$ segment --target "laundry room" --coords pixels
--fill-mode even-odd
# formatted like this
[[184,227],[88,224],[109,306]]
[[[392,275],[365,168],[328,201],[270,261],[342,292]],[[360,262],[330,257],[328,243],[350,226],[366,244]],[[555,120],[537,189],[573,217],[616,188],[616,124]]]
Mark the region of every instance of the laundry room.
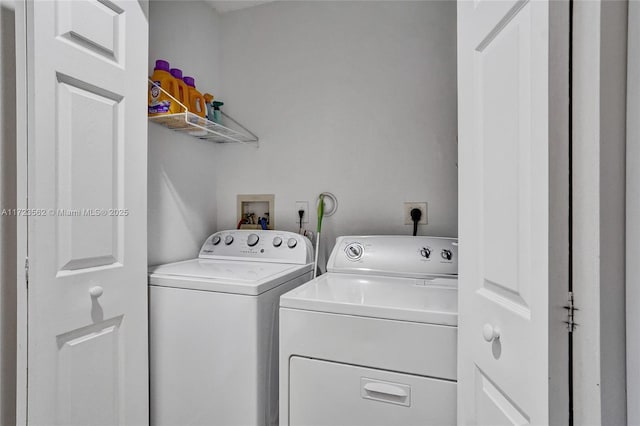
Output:
[[640,300],[638,203],[640,128],[635,119],[640,108],[640,2],[525,0],[0,0],[0,425],[411,426],[486,424],[640,424],[639,314],[627,306]]
[[[180,134],[154,122],[149,123],[148,261],[151,266],[149,302],[150,340],[151,422],[160,426],[209,419],[215,424],[272,424],[289,422],[283,391],[275,377],[289,372],[288,362],[279,369],[278,348],[286,341],[264,339],[279,333],[272,317],[282,295],[313,277],[304,264],[315,259],[319,274],[325,271],[337,237],[344,235],[406,235],[457,236],[457,151],[456,4],[449,2],[189,2],[187,8],[180,2],[150,2],[149,15],[149,76],[155,73],[158,58],[194,78],[196,88],[222,102],[223,125],[242,123],[240,130],[259,139],[252,143],[217,143],[197,138],[198,133]],[[212,275],[229,281],[252,280],[266,268],[242,270],[220,258],[238,246],[244,250],[259,249],[261,259],[278,254],[293,241],[287,262],[300,262],[284,279],[271,279],[257,286],[260,290],[232,296],[216,293],[216,286],[191,281],[206,274],[205,265],[180,261],[198,256],[219,263]],[[400,415],[407,422],[420,417],[430,424],[451,423],[456,416],[451,357],[455,350],[455,331],[441,335],[444,351],[429,358],[436,367],[425,373],[445,380],[414,383],[414,398],[432,400]],[[272,236],[254,231],[248,236],[231,230],[242,226],[242,196],[268,197],[271,205],[256,213],[260,216],[269,211],[269,228],[280,231]],[[369,416],[389,416],[385,397],[363,400]],[[363,365],[425,374],[424,370],[366,358]],[[407,205],[423,202],[425,216],[416,229],[407,216]],[[333,420],[302,410],[315,420],[292,419],[292,423],[332,424]],[[204,352],[212,365],[226,365],[225,371],[206,367],[189,354]],[[421,243],[434,249],[448,250],[450,243],[429,240]],[[365,243],[383,253],[386,240]],[[373,425],[371,417],[343,421]],[[207,341],[193,337],[209,333],[220,338]],[[242,389],[257,389],[260,396],[257,401]],[[188,285],[176,284],[179,275],[190,276]],[[320,196],[323,204],[322,229],[318,223]],[[308,257],[310,242],[317,251],[317,258]],[[413,347],[408,341],[396,340],[397,347]],[[360,412],[358,400],[350,402],[353,412]],[[257,310],[241,300],[256,299]],[[210,387],[225,381],[225,392]],[[290,391],[305,396],[304,385]],[[449,286],[442,297],[456,296]],[[176,326],[191,332],[175,335]],[[192,300],[193,289],[205,290]],[[299,239],[294,233],[306,234],[311,239]],[[241,367],[256,364],[257,372]],[[439,414],[424,414],[437,406]],[[407,255],[414,255],[416,240]],[[385,344],[382,334],[375,341]],[[455,330],[449,322],[444,329]],[[212,324],[205,330],[199,324]]]

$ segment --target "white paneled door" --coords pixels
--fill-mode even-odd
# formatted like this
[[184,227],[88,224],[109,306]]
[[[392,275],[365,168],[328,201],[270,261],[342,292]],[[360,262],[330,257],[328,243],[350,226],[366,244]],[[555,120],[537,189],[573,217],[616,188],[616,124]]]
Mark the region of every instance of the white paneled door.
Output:
[[[567,375],[568,355],[566,325],[555,316],[562,313],[567,294],[568,166],[567,159],[568,63],[568,2],[467,0],[458,2],[459,145],[459,224],[460,258],[459,304],[458,424],[503,425],[549,424],[569,416]],[[562,376],[567,380],[556,385],[556,380]],[[560,376],[549,379],[558,370]],[[554,301],[557,293],[565,295]]]
[[22,18],[21,47],[26,49],[26,79],[18,87],[26,87],[26,133],[18,148],[27,151],[26,184],[27,213],[26,228],[18,237],[27,241],[28,281],[27,324],[21,323],[19,327],[27,327],[27,383],[26,402],[18,403],[27,411],[18,415],[30,425],[142,425],[148,423],[147,289],[146,280],[146,154],[147,150],[146,79],[148,48],[148,25],[145,6],[137,1],[105,0],[74,0],[70,1],[27,1],[20,4],[17,16]]

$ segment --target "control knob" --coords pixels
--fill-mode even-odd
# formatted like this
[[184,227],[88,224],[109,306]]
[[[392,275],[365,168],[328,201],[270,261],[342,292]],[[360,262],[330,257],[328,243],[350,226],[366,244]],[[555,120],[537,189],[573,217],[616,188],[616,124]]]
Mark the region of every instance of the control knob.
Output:
[[441,253],[441,257],[446,260],[451,260],[453,255],[452,251],[447,249],[443,249]]
[[273,246],[276,247],[280,247],[282,243],[282,238],[280,237],[275,237],[273,240]]
[[347,256],[350,260],[358,260],[362,257],[364,249],[362,245],[358,243],[351,243],[353,244],[349,244],[345,249],[345,252]]
[[248,236],[247,243],[249,247],[251,247],[255,246],[259,241],[259,236],[256,234],[251,234]]
[[294,238],[289,238],[287,242],[287,246],[291,249],[295,248],[297,244],[297,240]]
[[214,245],[218,245],[220,243],[221,239],[219,235],[217,235],[212,238],[211,243]]
[[232,235],[227,235],[225,238],[224,243],[225,241],[225,245],[229,245],[233,243],[234,239]]
[[430,258],[431,253],[431,249],[427,247],[423,247],[420,251],[421,256],[428,259],[429,258]]

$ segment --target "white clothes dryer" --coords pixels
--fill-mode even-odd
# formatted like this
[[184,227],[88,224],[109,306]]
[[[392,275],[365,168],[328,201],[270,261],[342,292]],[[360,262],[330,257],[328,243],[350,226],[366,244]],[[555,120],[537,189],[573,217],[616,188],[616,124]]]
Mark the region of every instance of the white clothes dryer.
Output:
[[280,426],[346,425],[353,426],[393,425],[398,426],[439,426],[456,424],[457,332],[457,240],[448,238],[397,236],[338,237],[327,266],[327,273],[283,295],[280,300]]
[[311,279],[312,273],[313,247],[307,238],[291,232],[258,230],[230,230],[216,233],[207,238],[197,259],[151,267],[149,271],[150,397],[150,422],[155,426],[195,425],[220,426],[275,425],[278,417],[278,302],[280,295]]

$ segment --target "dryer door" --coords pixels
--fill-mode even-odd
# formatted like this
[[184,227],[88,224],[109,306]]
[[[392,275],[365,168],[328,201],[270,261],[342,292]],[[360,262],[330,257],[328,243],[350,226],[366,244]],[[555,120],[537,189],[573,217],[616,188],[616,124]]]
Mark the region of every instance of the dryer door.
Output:
[[300,357],[291,357],[290,362],[290,390],[289,394],[290,426],[336,425],[369,426],[392,424],[398,426],[421,425],[428,426],[456,424],[456,382],[398,373]]

